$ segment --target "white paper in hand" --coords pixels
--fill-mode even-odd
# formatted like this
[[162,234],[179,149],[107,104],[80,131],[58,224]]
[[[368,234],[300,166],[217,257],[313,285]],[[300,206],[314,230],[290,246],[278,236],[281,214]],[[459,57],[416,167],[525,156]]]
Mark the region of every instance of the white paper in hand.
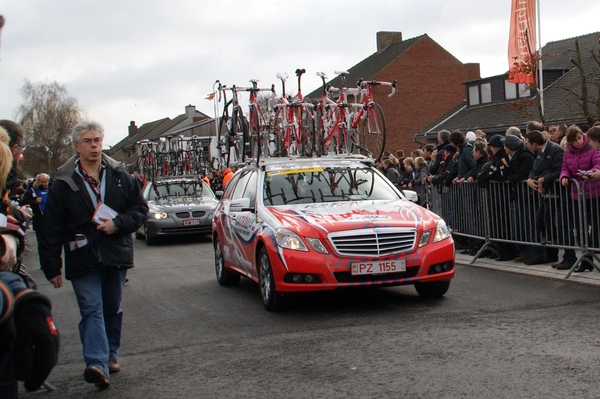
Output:
[[99,201],[98,206],[97,206],[92,219],[95,223],[99,224],[103,224],[105,222],[100,218],[105,218],[112,219],[116,217],[118,215],[117,212],[105,204]]

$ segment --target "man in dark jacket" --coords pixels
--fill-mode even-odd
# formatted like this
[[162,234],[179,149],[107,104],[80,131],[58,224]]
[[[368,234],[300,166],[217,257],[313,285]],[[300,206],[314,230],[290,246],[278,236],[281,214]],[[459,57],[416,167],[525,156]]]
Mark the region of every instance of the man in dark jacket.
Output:
[[[535,159],[531,150],[527,148],[522,140],[515,136],[511,135],[507,135],[504,140],[504,146],[507,156],[503,162],[508,166],[506,180],[512,183],[510,189],[510,201],[509,206],[511,218],[511,226],[512,240],[529,242],[533,239],[531,232],[534,222],[534,216],[531,212],[527,212],[528,209],[538,209],[534,198],[531,193],[521,182],[527,180],[528,176],[532,169]],[[523,244],[517,244],[517,249],[521,255],[514,260],[516,262],[530,262],[532,246]]]
[[442,130],[438,132],[438,144],[436,148],[437,153],[435,158],[430,165],[429,170],[430,174],[433,175],[439,174],[439,169],[441,168],[443,159],[443,148],[449,144],[450,144],[449,139],[450,132],[447,130]]
[[37,240],[39,246],[40,237],[44,232],[45,214],[44,214],[47,197],[49,190],[49,176],[44,173],[39,173],[36,177],[34,183],[27,189],[21,202],[21,205],[26,205],[30,206],[33,212],[33,216],[32,221]]
[[[551,213],[553,209],[557,209],[558,204],[555,198],[550,198],[555,195],[556,182],[560,175],[564,150],[561,146],[549,140],[546,140],[540,131],[534,130],[527,133],[525,137],[525,142],[528,148],[533,151],[536,157],[534,164],[527,181],[527,185],[541,196],[541,202],[535,216],[536,226],[543,237],[542,241],[545,242],[551,230]],[[533,247],[531,260],[525,264],[533,265],[558,262],[558,248]]]
[[128,268],[133,267],[133,253],[131,236],[144,222],[148,209],[138,184],[120,163],[102,154],[103,126],[96,122],[82,121],[73,128],[72,138],[77,155],[73,157],[58,170],[46,203],[46,228],[40,244],[40,261],[46,277],[57,289],[62,286],[62,265],[61,250],[65,252],[65,278],[71,281],[79,306],[82,319],[79,328],[86,365],[84,379],[100,388],[109,387],[108,373],[120,371],[118,359],[122,322],[121,298]]

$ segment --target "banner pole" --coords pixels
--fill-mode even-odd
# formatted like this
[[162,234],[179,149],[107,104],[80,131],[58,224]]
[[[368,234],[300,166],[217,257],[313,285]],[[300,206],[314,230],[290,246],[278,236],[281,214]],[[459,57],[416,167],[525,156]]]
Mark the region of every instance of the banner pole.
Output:
[[538,51],[537,49],[538,59],[538,87],[540,98],[540,105],[542,116],[543,117],[545,116],[544,107],[544,95],[543,72],[542,60],[541,31],[540,4],[540,0],[536,0],[536,15],[537,19],[536,23],[537,35],[537,43]]

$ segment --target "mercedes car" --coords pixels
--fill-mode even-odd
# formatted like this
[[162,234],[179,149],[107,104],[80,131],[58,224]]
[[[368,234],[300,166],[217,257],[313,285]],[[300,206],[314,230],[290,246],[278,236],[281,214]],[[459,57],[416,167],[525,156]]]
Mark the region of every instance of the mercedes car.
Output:
[[446,294],[455,273],[455,248],[450,232],[443,218],[410,201],[382,174],[373,166],[370,159],[362,156],[327,156],[316,158],[264,158],[237,171],[230,182],[215,211],[212,236],[214,249],[216,278],[220,285],[236,285],[242,276],[257,282],[262,302],[267,310],[277,310],[283,308],[285,296],[296,293],[361,286],[384,286],[413,285],[420,296],[438,298]]

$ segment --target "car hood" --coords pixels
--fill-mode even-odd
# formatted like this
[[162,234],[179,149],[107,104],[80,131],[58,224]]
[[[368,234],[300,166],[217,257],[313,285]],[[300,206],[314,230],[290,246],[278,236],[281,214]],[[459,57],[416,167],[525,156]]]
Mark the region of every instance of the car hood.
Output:
[[312,229],[318,229],[327,233],[338,231],[351,230],[379,227],[391,227],[418,228],[422,226],[426,228],[432,228],[440,217],[422,207],[408,201],[394,200],[392,201],[364,201],[310,204],[303,204],[273,207],[268,207],[269,212],[284,227],[304,235],[310,235]]
[[168,197],[170,198],[155,199],[148,202],[149,206],[152,210],[169,211],[176,211],[182,209],[188,210],[190,208],[200,208],[211,209],[215,208],[218,203],[217,199],[206,199],[195,197]]

